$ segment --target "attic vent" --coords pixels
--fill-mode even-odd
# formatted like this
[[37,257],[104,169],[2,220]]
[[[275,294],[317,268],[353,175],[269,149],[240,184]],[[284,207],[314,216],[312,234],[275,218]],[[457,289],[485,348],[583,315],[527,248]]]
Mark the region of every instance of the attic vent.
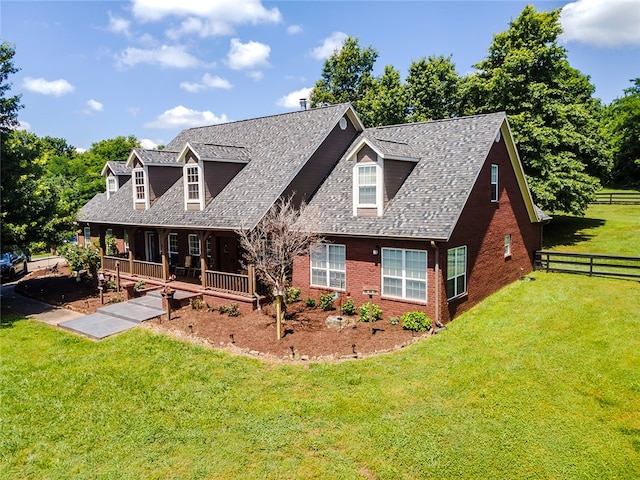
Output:
[[347,121],[345,117],[342,117],[339,122],[339,125],[341,130],[345,130],[347,127]]
[[495,142],[497,143],[500,142],[501,138],[501,134],[500,130],[499,130],[495,138]]

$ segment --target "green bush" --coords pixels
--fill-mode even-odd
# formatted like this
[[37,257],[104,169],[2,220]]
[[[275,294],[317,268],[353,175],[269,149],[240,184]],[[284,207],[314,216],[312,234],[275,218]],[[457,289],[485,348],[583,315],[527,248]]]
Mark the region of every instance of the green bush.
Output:
[[136,282],[134,286],[134,290],[138,292],[144,290],[146,286],[146,282],[144,280],[140,280]]
[[390,318],[390,324],[393,325],[398,325],[400,323],[400,319],[396,316],[394,316]]
[[299,302],[300,300],[301,291],[300,288],[293,287],[289,287],[286,291],[286,303],[290,304],[291,303]]
[[320,306],[323,311],[335,310],[334,309],[334,302],[335,298],[333,293],[329,293],[325,294],[321,294],[320,297]]
[[58,253],[66,260],[68,265],[71,270],[87,270],[91,275],[95,275],[100,265],[101,260],[98,248],[92,244],[86,247],[68,243],[67,243],[58,248]]
[[409,330],[420,332],[429,331],[432,327],[431,320],[424,312],[418,311],[404,313],[401,317],[401,323],[403,328]]
[[190,305],[193,310],[202,310],[207,306],[201,297],[194,297],[189,300]]
[[239,307],[237,303],[232,303],[229,305],[221,305],[219,308],[219,312],[222,314],[226,314],[231,317],[236,317],[240,315]]
[[307,298],[305,302],[305,306],[309,308],[315,308],[316,306],[316,301],[312,298]]
[[353,299],[348,299],[342,306],[341,311],[343,315],[352,316],[356,314],[356,308]]
[[381,319],[383,313],[379,306],[370,302],[368,302],[359,307],[360,317],[359,321],[366,322],[370,322],[369,311],[371,305],[371,316],[374,322]]

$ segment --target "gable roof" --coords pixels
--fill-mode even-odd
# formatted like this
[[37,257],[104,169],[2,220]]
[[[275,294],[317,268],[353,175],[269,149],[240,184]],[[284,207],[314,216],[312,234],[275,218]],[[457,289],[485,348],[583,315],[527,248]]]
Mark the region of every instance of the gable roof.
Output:
[[109,169],[113,174],[117,176],[122,175],[131,175],[131,168],[127,166],[127,162],[123,161],[109,161],[105,163],[105,164],[101,172],[101,176],[107,175],[106,174]]
[[145,165],[164,165],[175,166],[178,153],[179,152],[167,150],[159,150],[134,148],[128,158],[127,165],[130,169],[133,167],[136,157]]
[[223,145],[200,143],[193,143],[187,142],[176,161],[183,161],[187,151],[190,150],[197,156],[199,160],[208,161],[220,161],[246,163],[250,160],[251,156],[249,150],[243,146]]
[[[130,180],[107,200],[98,195],[84,206],[79,213],[79,221],[122,224],[222,229],[253,228],[285,190],[313,154],[345,115],[349,117],[358,130],[363,130],[362,125],[351,105],[347,103],[259,118],[184,130],[166,146],[165,151],[152,151],[137,149],[133,152],[145,163],[164,164],[172,154],[171,164],[182,165],[176,161],[179,154],[188,143],[196,150],[206,144],[207,153],[220,155],[222,150],[239,158],[245,150],[250,153],[250,160],[216,197],[211,200],[203,210],[194,212],[184,210],[184,186],[182,178],[177,181],[147,210],[134,210],[132,206],[132,193]],[[237,148],[218,148],[214,146],[232,146]]]
[[[419,123],[373,128],[365,130],[341,159],[310,202],[311,210],[323,212],[317,223],[317,231],[326,235],[377,236],[445,241],[450,238],[478,176],[497,135],[501,132],[506,142],[514,169],[532,222],[540,221],[535,210],[508,126],[505,113],[497,113]],[[420,159],[381,216],[353,216],[353,188],[352,159],[364,142],[388,158],[401,157]]]

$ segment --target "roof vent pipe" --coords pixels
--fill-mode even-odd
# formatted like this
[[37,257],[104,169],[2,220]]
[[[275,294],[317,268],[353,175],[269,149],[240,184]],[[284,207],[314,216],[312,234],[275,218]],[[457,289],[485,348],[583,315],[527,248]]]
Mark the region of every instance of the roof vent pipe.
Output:
[[305,98],[301,98],[299,102],[300,102],[300,106],[302,110],[306,110],[307,108],[307,99]]

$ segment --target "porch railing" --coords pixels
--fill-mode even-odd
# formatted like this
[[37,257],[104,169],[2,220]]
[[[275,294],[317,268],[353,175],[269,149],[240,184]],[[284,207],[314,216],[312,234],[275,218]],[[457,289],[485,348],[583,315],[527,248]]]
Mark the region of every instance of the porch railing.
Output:
[[207,288],[248,295],[252,294],[250,286],[251,284],[249,275],[228,273],[224,272],[205,270],[205,284]]
[[163,279],[162,268],[162,264],[160,263],[150,262],[137,260],[133,260],[133,270],[132,274],[143,277],[155,279]]
[[102,268],[107,270],[114,271],[118,270],[116,265],[119,261],[120,272],[128,274],[130,273],[129,261],[128,258],[108,256],[104,256],[103,261]]

